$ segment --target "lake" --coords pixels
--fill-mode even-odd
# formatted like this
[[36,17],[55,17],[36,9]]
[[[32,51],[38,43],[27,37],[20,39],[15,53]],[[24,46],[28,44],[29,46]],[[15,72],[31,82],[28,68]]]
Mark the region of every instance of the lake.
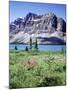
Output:
[[[63,48],[65,51],[66,46],[64,45],[38,45],[39,50],[42,51],[61,51]],[[14,50],[15,46],[17,46],[18,50],[25,50],[25,49],[27,45],[29,49],[30,47],[31,46],[24,44],[26,45],[22,44],[9,44],[9,48],[10,50]],[[33,46],[34,48],[34,45]]]

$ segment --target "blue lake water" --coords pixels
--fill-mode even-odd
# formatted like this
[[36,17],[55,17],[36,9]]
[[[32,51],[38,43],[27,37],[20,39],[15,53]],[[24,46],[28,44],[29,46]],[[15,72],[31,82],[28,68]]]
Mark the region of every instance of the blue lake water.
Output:
[[[65,51],[66,47],[65,45],[38,45],[38,49],[41,51],[61,51],[63,48]],[[18,50],[25,50],[26,46],[29,48],[31,47],[29,45],[19,44],[9,44],[9,48],[10,50],[14,50],[15,46],[17,46]],[[34,48],[34,45],[33,46]]]

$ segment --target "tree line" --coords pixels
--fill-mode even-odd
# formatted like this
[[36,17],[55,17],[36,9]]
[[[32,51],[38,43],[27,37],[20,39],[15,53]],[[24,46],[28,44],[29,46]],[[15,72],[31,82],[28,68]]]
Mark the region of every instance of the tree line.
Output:
[[[25,51],[29,51],[30,49],[30,51],[34,49],[34,50],[38,51],[38,45],[37,38],[35,39],[35,43],[33,44],[32,42],[32,38],[30,36],[30,41],[29,42],[30,48],[27,47],[29,46],[26,46]],[[15,44],[15,50],[18,50],[17,46]],[[33,45],[35,46],[33,48]]]

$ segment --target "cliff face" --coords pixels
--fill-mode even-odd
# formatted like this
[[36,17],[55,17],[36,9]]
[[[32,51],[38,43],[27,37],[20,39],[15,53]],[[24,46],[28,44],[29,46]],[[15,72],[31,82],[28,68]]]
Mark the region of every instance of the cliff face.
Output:
[[18,18],[13,22],[11,23],[9,27],[9,31],[10,43],[29,43],[29,40],[31,36],[33,40],[34,43],[36,37],[37,37],[39,45],[40,44],[63,44],[65,43],[65,39],[66,35],[65,36],[66,30],[66,22],[61,18],[57,17],[54,13],[50,13],[42,15],[38,15],[33,13],[28,13],[24,19],[22,18]]

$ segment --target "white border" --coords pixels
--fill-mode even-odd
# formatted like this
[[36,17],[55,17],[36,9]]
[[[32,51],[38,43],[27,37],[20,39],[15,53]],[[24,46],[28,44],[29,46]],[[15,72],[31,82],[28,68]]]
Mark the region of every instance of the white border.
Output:
[[[9,80],[9,12],[8,14],[9,10],[9,4],[8,6],[9,1],[8,3],[9,0],[0,0],[0,90],[8,90]],[[59,4],[57,3],[62,4],[67,4],[67,10],[68,10],[68,6],[67,1],[68,3],[68,0],[14,0],[17,1],[23,1],[38,2],[52,3],[56,3]],[[45,90],[45,89],[48,90],[58,90],[56,89],[61,90],[67,90],[68,89],[68,85],[64,86],[60,86],[52,87],[47,87],[43,88],[45,87],[41,88],[31,88],[27,89],[26,87],[26,90],[42,90],[40,89]],[[67,13],[67,21],[68,19],[68,12]],[[67,29],[68,29],[68,21],[67,23]],[[68,40],[67,40],[67,46],[68,44]],[[67,30],[67,34],[68,34],[68,31],[68,30]],[[17,90],[21,90],[23,89],[19,89]],[[68,66],[68,61],[67,64]],[[68,77],[67,80],[68,82]],[[67,36],[68,39],[68,37],[68,35]],[[68,56],[68,53],[67,54]]]
[[56,0],[9,0],[12,1],[22,1],[35,2],[41,2],[45,3],[43,2],[48,3],[53,3],[62,4],[66,4],[67,2],[67,0],[58,0],[60,1]]

